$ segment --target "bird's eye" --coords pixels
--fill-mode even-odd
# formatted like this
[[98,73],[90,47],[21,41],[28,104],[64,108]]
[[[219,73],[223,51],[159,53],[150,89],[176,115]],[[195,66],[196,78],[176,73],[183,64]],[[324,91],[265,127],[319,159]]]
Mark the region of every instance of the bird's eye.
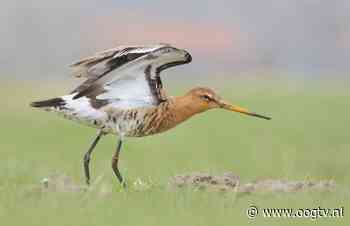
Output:
[[209,102],[210,100],[211,102],[211,97],[210,97],[207,95],[202,95],[201,98],[202,99]]

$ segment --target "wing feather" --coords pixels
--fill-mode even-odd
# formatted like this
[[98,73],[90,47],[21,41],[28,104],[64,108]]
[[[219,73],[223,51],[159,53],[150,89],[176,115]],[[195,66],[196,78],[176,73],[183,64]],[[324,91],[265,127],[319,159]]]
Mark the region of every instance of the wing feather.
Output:
[[135,46],[119,47],[99,53],[91,57],[82,60],[72,65],[76,69],[75,76],[80,77],[85,77],[88,79],[71,93],[75,93],[74,99],[85,96],[96,101],[107,101],[117,107],[124,108],[132,108],[136,107],[157,105],[165,99],[162,90],[162,83],[159,75],[161,71],[169,67],[190,62],[192,57],[184,50],[177,49],[166,44],[162,44],[151,46]]
[[81,60],[77,62],[70,65],[73,69],[73,76],[78,77],[85,77],[89,78],[93,77],[97,77],[107,71],[112,70],[139,57],[149,53],[154,50],[166,46],[170,46],[167,44],[158,44],[160,45],[146,46],[121,46],[103,51],[99,52],[92,56]]

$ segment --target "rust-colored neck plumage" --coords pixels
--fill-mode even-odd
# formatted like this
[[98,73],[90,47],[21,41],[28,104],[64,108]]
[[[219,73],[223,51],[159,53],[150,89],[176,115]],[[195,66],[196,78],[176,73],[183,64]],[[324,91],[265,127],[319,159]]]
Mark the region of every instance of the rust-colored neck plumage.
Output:
[[177,97],[176,97],[169,101],[173,102],[170,106],[169,112],[170,110],[174,116],[173,121],[174,119],[174,123],[180,123],[191,117],[196,114],[200,113],[208,109],[207,108],[206,106],[202,106],[199,102],[193,100],[192,96],[188,95]]
[[196,114],[204,111],[208,109],[208,107],[203,105],[199,102],[194,101],[191,95],[187,95],[183,96],[170,98],[165,102],[161,103],[154,111],[152,115],[153,115],[154,120],[148,121],[153,125],[148,125],[152,128],[150,132],[151,134],[158,133],[168,130],[172,128],[191,117]]
[[145,108],[142,121],[142,126],[139,126],[137,130],[137,136],[145,136],[163,132],[172,128],[196,114],[203,112],[209,109],[215,108],[219,106],[217,102],[219,99],[217,95],[211,90],[207,88],[198,87],[192,89],[183,96],[175,97],[169,97],[163,102],[157,106],[153,108]]

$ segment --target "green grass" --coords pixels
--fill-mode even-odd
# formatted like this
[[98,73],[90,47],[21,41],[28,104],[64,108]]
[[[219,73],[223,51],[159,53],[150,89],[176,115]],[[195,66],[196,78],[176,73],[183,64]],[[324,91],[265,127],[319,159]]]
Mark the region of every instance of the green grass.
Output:
[[[345,83],[329,82],[294,82],[281,80],[277,82],[255,80],[251,81],[226,81],[224,86],[213,84],[226,99],[261,113],[266,113],[274,118],[271,122],[218,110],[214,110],[195,117],[167,133],[145,138],[128,139],[121,154],[121,170],[127,178],[129,189],[121,190],[110,168],[110,159],[116,144],[116,138],[112,136],[105,137],[96,148],[92,161],[92,177],[102,179],[96,186],[97,191],[102,186],[113,187],[113,194],[102,198],[96,191],[75,193],[53,192],[42,193],[31,191],[32,187],[39,184],[40,180],[55,172],[67,174],[78,183],[83,183],[82,157],[95,134],[95,130],[58,117],[54,114],[30,109],[27,104],[32,100],[46,98],[65,93],[64,85],[56,87],[46,81],[39,85],[28,82],[1,82],[0,89],[2,100],[0,115],[0,217],[2,225],[160,225],[178,226],[241,225],[254,222],[260,225],[300,224],[301,225],[315,223],[309,219],[268,219],[261,217],[250,221],[246,216],[246,208],[253,204],[260,207],[309,208],[323,207],[328,208],[345,207],[345,217],[341,219],[318,219],[317,223],[325,226],[333,223],[349,225],[350,221],[346,211],[350,203],[349,196],[350,177],[349,170],[350,148],[350,107],[349,103],[350,91]],[[189,173],[195,171],[202,171],[220,174],[226,171],[231,171],[239,175],[244,182],[260,178],[276,178],[292,180],[311,180],[334,179],[339,187],[334,193],[312,192],[283,194],[279,193],[257,194],[238,196],[234,192],[220,193],[187,189],[172,191],[167,188],[168,179],[177,174]],[[149,184],[152,188],[139,192],[132,183],[139,179]],[[186,85],[171,92],[173,94],[181,94],[190,86]]]

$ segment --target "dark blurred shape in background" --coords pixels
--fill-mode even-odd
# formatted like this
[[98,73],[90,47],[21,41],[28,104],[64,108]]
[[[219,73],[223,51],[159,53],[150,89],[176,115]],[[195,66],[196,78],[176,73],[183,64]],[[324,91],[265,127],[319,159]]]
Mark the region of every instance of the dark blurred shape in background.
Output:
[[193,54],[194,62],[185,68],[187,73],[205,76],[214,75],[233,76],[238,73],[246,72],[258,74],[262,71],[269,73],[281,72],[287,75],[295,75],[316,78],[328,76],[346,77],[350,67],[348,61],[350,57],[350,1],[346,0],[273,0],[187,1],[182,0],[172,1],[138,1],[134,0],[124,1],[65,0],[55,1],[33,0],[25,1],[7,0],[1,2],[0,13],[0,41],[0,77],[28,79],[39,78],[64,78],[68,64],[80,58],[100,50],[118,45],[166,42],[188,50]]

